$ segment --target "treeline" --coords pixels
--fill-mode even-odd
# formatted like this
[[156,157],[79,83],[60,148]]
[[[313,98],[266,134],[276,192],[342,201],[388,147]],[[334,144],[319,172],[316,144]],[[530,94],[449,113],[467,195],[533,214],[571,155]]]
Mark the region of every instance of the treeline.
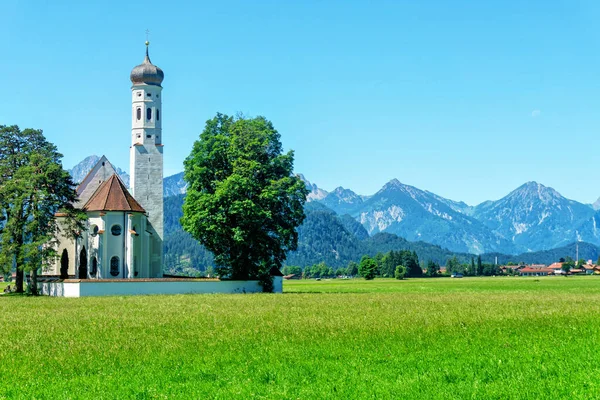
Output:
[[[286,275],[294,274],[306,278],[332,278],[340,276],[349,276],[347,277],[361,276],[367,279],[372,279],[376,277],[395,277],[398,267],[401,266],[404,272],[403,277],[419,277],[424,275],[423,270],[420,265],[418,256],[416,252],[407,250],[391,251],[387,253],[378,253],[374,256],[364,255],[361,259],[359,264],[351,260],[346,267],[339,267],[335,268],[323,262],[303,268],[299,266],[285,266],[282,272]],[[439,273],[440,265],[431,260],[428,264],[433,276]]]
[[[505,274],[497,265],[489,263],[483,263],[481,257],[472,257],[469,263],[461,262],[458,257],[452,257],[447,261],[444,272],[442,273],[440,264],[433,260],[421,263],[416,252],[408,250],[392,251],[385,253],[378,253],[374,256],[364,255],[359,264],[351,260],[346,267],[332,267],[323,262],[303,268],[299,266],[285,266],[282,271],[284,275],[295,275],[305,279],[318,278],[353,277],[359,276],[369,280],[378,277],[393,277],[400,279],[414,277],[427,277],[448,276],[459,274],[466,276],[494,276]],[[510,267],[507,274],[517,274]]]

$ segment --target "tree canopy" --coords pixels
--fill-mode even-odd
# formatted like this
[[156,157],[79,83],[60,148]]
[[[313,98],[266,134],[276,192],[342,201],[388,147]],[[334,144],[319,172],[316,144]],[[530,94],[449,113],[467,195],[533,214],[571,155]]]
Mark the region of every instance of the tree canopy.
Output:
[[53,144],[47,141],[41,130],[27,129],[21,131],[18,126],[0,126],[0,214],[3,219],[0,236],[0,267],[5,272],[15,268],[17,272],[16,288],[18,292],[23,292],[23,272],[32,272],[32,293],[37,293],[36,272],[55,258],[58,233],[56,214],[59,210],[65,218],[62,228],[68,236],[73,236],[81,227],[86,215],[72,207],[77,197],[71,177],[62,167],[61,160],[62,156]]
[[217,114],[206,126],[184,163],[184,176],[189,186],[183,208],[182,227],[214,254],[218,272],[221,276],[236,279],[255,279],[265,275],[274,266],[280,268],[288,251],[297,249],[298,236],[297,228],[304,220],[303,206],[306,200],[307,190],[301,179],[293,174],[293,150],[284,154],[279,134],[270,121],[262,117],[253,118],[235,117]]

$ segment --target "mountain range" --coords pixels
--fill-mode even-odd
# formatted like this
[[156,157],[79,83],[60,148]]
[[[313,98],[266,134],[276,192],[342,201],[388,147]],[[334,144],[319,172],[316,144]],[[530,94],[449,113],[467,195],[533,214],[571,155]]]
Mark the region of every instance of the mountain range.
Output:
[[[390,181],[374,194],[369,196],[359,195],[350,189],[339,187],[330,192],[326,191],[299,174],[310,192],[306,199],[313,212],[322,205],[321,211],[329,210],[348,233],[360,240],[365,240],[380,233],[394,234],[408,241],[429,243],[454,252],[469,254],[495,253],[512,255],[556,248],[578,241],[588,242],[600,246],[600,199],[595,206],[567,199],[555,190],[535,182],[527,182],[499,200],[487,201],[475,206],[445,198],[436,194],[402,183],[396,179]],[[164,178],[164,197],[184,195],[187,187],[181,173]],[[76,181],[84,176],[99,157],[89,156],[70,171]],[[129,177],[123,170],[116,168],[124,181],[129,183]]]
[[583,241],[600,246],[600,212],[596,207],[565,198],[554,189],[535,182],[527,182],[499,200],[487,201],[476,206],[470,206],[463,202],[455,201],[402,183],[395,179],[387,183],[374,195],[366,197],[340,187],[328,193],[304,178],[306,186],[311,192],[307,201],[324,204],[339,214],[348,214],[361,223],[370,235],[380,232],[393,233],[412,241],[419,240],[442,246],[453,251],[480,254],[494,252],[514,254],[557,248],[576,241]]

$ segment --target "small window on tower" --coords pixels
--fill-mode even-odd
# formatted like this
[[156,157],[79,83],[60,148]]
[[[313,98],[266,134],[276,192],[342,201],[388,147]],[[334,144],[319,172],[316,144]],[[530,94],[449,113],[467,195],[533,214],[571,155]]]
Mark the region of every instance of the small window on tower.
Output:
[[152,110],[151,108],[147,108],[147,120],[151,120],[152,114]]
[[156,111],[156,119],[159,120],[160,120],[160,111],[158,108]]
[[159,95],[157,93],[156,97],[159,98]]
[[153,136],[150,135],[145,136],[149,139]]
[[151,97],[152,95],[152,94],[148,92],[147,95],[147,97]]
[[141,97],[142,93],[141,92],[137,92],[137,96],[140,97]]
[[140,119],[141,121],[141,108],[137,108],[137,112],[136,114],[138,122]]

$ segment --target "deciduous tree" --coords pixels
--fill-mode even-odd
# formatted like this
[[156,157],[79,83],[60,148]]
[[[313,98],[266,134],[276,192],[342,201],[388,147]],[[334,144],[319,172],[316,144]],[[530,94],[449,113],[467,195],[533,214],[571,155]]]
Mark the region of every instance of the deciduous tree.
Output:
[[367,280],[371,280],[375,278],[377,270],[377,264],[375,260],[365,255],[363,256],[359,265],[359,274]]
[[214,254],[219,274],[234,279],[249,279],[264,278],[273,266],[280,268],[287,252],[297,248],[298,234],[296,229],[304,219],[303,208],[308,191],[301,179],[293,174],[293,151],[284,154],[279,134],[270,121],[260,117],[250,119],[219,114],[209,121],[184,163],[188,191],[185,199],[181,221],[183,228]]

